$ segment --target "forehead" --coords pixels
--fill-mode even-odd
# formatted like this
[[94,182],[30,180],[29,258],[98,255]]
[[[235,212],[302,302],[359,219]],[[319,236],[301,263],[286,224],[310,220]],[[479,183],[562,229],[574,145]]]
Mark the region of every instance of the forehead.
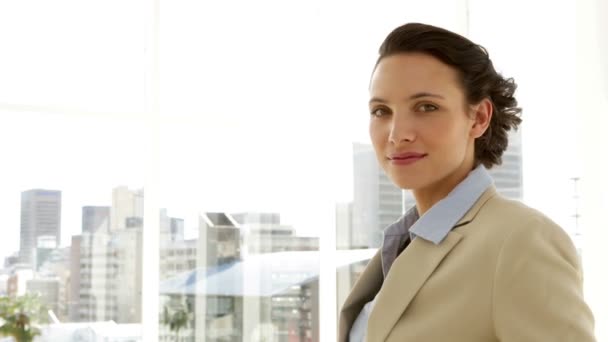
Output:
[[383,58],[378,64],[372,75],[369,92],[374,96],[379,96],[390,97],[391,95],[406,96],[410,94],[421,92],[432,92],[439,93],[444,96],[461,96],[462,92],[459,81],[459,76],[457,70],[434,57],[426,54],[418,53],[404,53],[390,56]]

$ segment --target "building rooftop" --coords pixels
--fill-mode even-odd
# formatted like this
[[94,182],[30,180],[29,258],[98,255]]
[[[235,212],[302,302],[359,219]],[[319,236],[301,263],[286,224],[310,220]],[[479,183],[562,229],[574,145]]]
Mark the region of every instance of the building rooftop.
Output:
[[[200,268],[181,274],[162,282],[160,286],[160,294],[173,294],[219,296],[243,296],[270,297],[284,292],[294,286],[309,283],[319,278],[320,260],[320,251],[295,251],[293,252],[284,252],[249,255],[245,259],[210,268]],[[375,249],[338,251],[334,259],[336,267],[339,267],[370,259],[376,251]]]

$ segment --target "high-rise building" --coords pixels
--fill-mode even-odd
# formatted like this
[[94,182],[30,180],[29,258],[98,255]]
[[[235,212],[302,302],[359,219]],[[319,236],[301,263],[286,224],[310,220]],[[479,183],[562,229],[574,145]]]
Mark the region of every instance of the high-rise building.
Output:
[[510,198],[519,200],[523,200],[523,180],[522,157],[522,150],[521,131],[516,131],[509,134],[509,145],[502,157],[502,164],[494,167],[489,171],[495,183],[498,192],[503,195]]
[[281,224],[279,213],[235,213],[229,215],[236,223],[239,228],[243,247],[242,252],[249,254],[270,253],[286,251],[313,251],[319,249],[319,239],[316,237],[311,237],[297,236],[295,230],[292,226]]
[[50,254],[58,247],[57,245],[56,236],[46,236],[42,235],[37,237],[36,247],[33,253],[34,258],[33,259],[34,264],[32,266],[35,271],[39,271],[41,266],[48,260]]
[[184,272],[193,270],[197,268],[198,239],[189,240],[173,241],[161,245],[160,252],[160,279],[166,279],[175,276]]
[[336,206],[335,219],[336,217],[336,249],[350,249],[352,245],[352,201],[347,203],[337,203]]
[[[350,209],[347,203],[337,204],[336,211],[337,249],[344,249],[362,247],[380,247],[381,233],[375,233],[378,227],[380,232],[395,220],[388,219],[381,223],[377,218],[379,211],[391,214],[390,218],[398,218],[397,201],[402,200],[403,213],[417,204],[411,191],[403,191],[403,197],[391,186],[387,185],[388,180],[378,165],[373,150],[371,146],[361,145],[355,145],[355,158],[354,168],[355,178],[354,201]],[[523,196],[522,145],[520,131],[510,133],[509,140],[509,145],[502,158],[502,164],[491,168],[489,172],[493,179],[498,192],[509,198],[521,200]],[[337,274],[338,286],[338,300],[343,302],[352,287],[365,266],[366,262],[356,262],[339,270]],[[352,222],[348,223],[347,216],[348,209],[352,210]],[[384,201],[377,199],[383,197],[380,190],[384,188]],[[365,239],[373,243],[364,244]],[[382,205],[385,209],[379,210]]]
[[81,261],[81,247],[83,236],[81,235],[72,236],[72,241],[70,247],[70,285],[67,305],[68,315],[68,321],[72,322],[76,322],[80,321],[80,315],[79,311],[80,307],[80,297],[81,275],[81,269],[80,265]]
[[131,190],[126,187],[122,186],[114,189],[113,192],[111,212],[110,229],[111,231],[122,230],[126,228],[130,228],[139,226],[143,226],[143,216],[144,196],[143,189],[137,190]]
[[105,321],[110,320],[120,323],[134,323],[141,322],[141,302],[142,268],[141,252],[142,244],[142,228],[130,228],[109,233],[102,232],[86,233],[79,237],[80,243],[80,250],[79,279],[72,278],[72,288],[79,291],[78,301],[78,321]]
[[[192,313],[190,325],[193,329],[184,331],[184,336],[207,341],[248,341],[270,336],[273,341],[318,341],[318,335],[318,262],[318,238],[297,236],[293,227],[281,224],[280,215],[276,213],[205,213],[200,216],[198,247],[198,264],[200,268],[167,280],[168,288],[185,285],[189,288],[188,292],[168,290],[164,292],[163,305],[170,307],[186,307]],[[168,340],[169,336],[166,330],[160,340]]]
[[189,270],[194,270],[197,266],[198,239],[185,240],[184,231],[184,220],[180,218],[168,217],[166,209],[161,209],[160,218],[160,279],[166,279]]
[[142,227],[137,228],[130,228],[112,233],[109,251],[111,255],[115,272],[110,280],[111,284],[110,290],[110,294],[115,301],[116,313],[114,320],[118,323],[141,323],[142,277]]
[[61,192],[53,190],[34,189],[22,192],[21,199],[21,217],[20,240],[20,258],[23,263],[27,263],[33,266],[35,262],[34,256],[39,236],[50,236],[55,238],[57,246],[61,240]]
[[110,215],[111,207],[105,206],[84,206],[82,209],[82,233],[92,233],[100,230],[107,232],[109,231]]
[[185,229],[184,220],[180,218],[169,217],[166,209],[160,209],[160,242],[161,246],[168,243],[180,241],[183,241],[185,237]]
[[[337,242],[340,248],[344,248],[345,240],[348,240],[349,248],[362,248],[379,247],[382,242],[382,231],[401,216],[404,212],[415,205],[415,199],[410,191],[403,191],[394,185],[378,164],[372,145],[354,144],[353,166],[354,176],[354,185],[351,228],[348,234],[344,232],[346,225],[344,215],[348,208],[343,205],[336,208],[337,219],[341,221],[337,223]],[[498,192],[507,197],[521,200],[523,196],[522,155],[521,134],[518,130],[509,135],[509,145],[502,158],[502,164],[491,168],[489,172],[493,179]]]
[[124,186],[113,189],[113,201],[109,213],[109,224],[107,220],[108,210],[103,207],[92,207],[101,209],[83,209],[83,234],[75,239],[80,248],[72,251],[72,255],[78,255],[80,262],[72,264],[72,269],[80,277],[72,277],[71,292],[78,291],[78,299],[73,301],[73,305],[78,307],[78,315],[72,307],[71,317],[78,316],[79,321],[101,321],[112,320],[118,323],[134,323],[141,322],[141,301],[143,206],[143,190],[130,190]]
[[[70,316],[73,321],[90,322],[116,320],[116,300],[112,292],[115,285],[116,262],[110,246],[111,234],[106,232],[98,231],[93,233],[84,233],[73,238],[72,253],[73,262],[71,266],[73,274],[71,278],[72,303]],[[78,259],[74,260],[77,255]]]
[[200,217],[199,228],[199,242],[206,244],[199,247],[205,251],[206,265],[214,266],[242,259],[248,255],[252,254],[269,253],[285,251],[311,251],[320,249],[318,237],[311,237],[297,236],[294,228],[290,226],[281,224],[279,213],[205,213]]
[[[301,341],[319,341],[319,285],[318,281],[320,256],[318,251],[290,251],[286,252],[252,254],[243,259],[228,262],[227,264],[193,270],[162,282],[160,288],[162,306],[169,311],[173,308],[183,308],[189,312],[190,321],[180,335],[187,340],[216,342],[225,341],[256,341],[267,340],[280,342]],[[159,341],[172,341],[172,335],[167,326],[167,322],[162,322]]]
[[206,213],[199,217],[199,237],[200,251],[198,264],[203,267],[223,264],[241,259],[241,248],[242,242],[240,236],[240,230],[237,223],[229,214],[221,213]]
[[[70,285],[71,281],[70,274],[70,267],[71,247],[64,247],[62,248],[56,248],[48,250],[37,270],[35,280],[40,280],[38,284],[42,284],[46,281],[57,285],[57,302],[52,304],[54,305],[53,309],[54,313],[60,320],[64,321],[68,319],[68,305],[71,301],[70,294],[71,296]],[[47,303],[51,304],[51,300]]]
[[184,220],[180,218],[170,218],[169,223],[170,221],[169,227],[170,227],[169,231],[170,233],[171,241],[183,241],[185,236],[185,229]]
[[379,247],[382,243],[383,229],[398,219],[403,214],[402,190],[395,186],[388,178],[378,163],[372,145],[355,143],[353,147],[353,154],[354,190],[353,194],[351,248],[370,248]]

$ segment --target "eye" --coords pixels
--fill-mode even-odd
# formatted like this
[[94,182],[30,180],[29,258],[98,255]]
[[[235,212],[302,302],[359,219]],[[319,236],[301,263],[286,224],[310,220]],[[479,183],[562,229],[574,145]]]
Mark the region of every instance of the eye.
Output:
[[438,110],[438,107],[435,105],[427,103],[423,104],[422,104],[417,107],[417,111],[424,112],[430,112]]
[[379,107],[372,109],[370,113],[373,116],[380,117],[389,114],[389,110],[383,107]]

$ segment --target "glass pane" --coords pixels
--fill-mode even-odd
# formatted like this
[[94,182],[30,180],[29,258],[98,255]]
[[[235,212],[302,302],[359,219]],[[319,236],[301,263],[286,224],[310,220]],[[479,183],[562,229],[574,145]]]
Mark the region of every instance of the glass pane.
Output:
[[[319,295],[320,230],[333,229],[331,197],[334,170],[327,170],[329,151],[324,151],[322,136],[328,135],[321,118],[331,109],[319,107],[316,99],[322,96],[318,88],[322,70],[317,69],[321,34],[317,9],[312,5],[288,4],[276,1],[252,3],[241,1],[236,13],[229,4],[183,2],[184,7],[168,5],[161,29],[161,114],[166,120],[161,141],[161,160],[179,160],[179,167],[166,161],[161,164],[161,195],[170,217],[184,219],[185,230],[196,249],[197,258],[178,275],[170,274],[180,266],[161,266],[161,340],[168,341],[179,333],[170,323],[178,319],[180,310],[187,310],[189,320],[179,332],[182,341],[320,341]],[[174,245],[161,250],[161,255],[179,253],[170,249],[186,248]],[[269,10],[281,16],[269,15]]]
[[6,111],[1,110],[0,145],[18,147],[7,150],[3,157],[4,172],[0,180],[0,202],[5,210],[5,222],[10,229],[5,230],[0,246],[5,262],[0,275],[0,299],[10,310],[0,310],[5,323],[9,321],[16,308],[35,307],[28,311],[32,324],[40,325],[40,341],[71,341],[77,337],[82,341],[94,341],[108,338],[141,339],[141,263],[143,220],[143,177],[146,146],[143,125],[139,121],[108,119],[101,117]]
[[0,103],[18,107],[35,108],[42,106],[59,111],[71,111],[84,110],[92,112],[117,113],[124,115],[143,112],[145,72],[144,53],[144,0],[121,1],[117,0],[80,2],[68,0],[59,0],[51,2],[25,0],[16,2],[6,1],[0,2],[0,45],[4,47],[0,60]]
[[[176,324],[183,324],[179,330],[180,341],[246,341],[266,339],[281,341],[295,340],[300,341],[318,340],[319,318],[318,313],[319,240],[292,207],[314,210],[320,205],[307,205],[311,192],[302,190],[302,185],[287,185],[294,173],[293,167],[260,152],[271,148],[258,140],[254,141],[242,130],[231,128],[230,131],[251,142],[246,145],[230,146],[226,139],[212,133],[214,129],[182,124],[164,124],[170,133],[162,141],[162,156],[182,159],[179,169],[170,163],[162,163],[161,170],[163,207],[167,207],[165,224],[161,224],[160,268],[161,340],[169,341],[179,333]],[[223,148],[217,149],[219,143]]]

